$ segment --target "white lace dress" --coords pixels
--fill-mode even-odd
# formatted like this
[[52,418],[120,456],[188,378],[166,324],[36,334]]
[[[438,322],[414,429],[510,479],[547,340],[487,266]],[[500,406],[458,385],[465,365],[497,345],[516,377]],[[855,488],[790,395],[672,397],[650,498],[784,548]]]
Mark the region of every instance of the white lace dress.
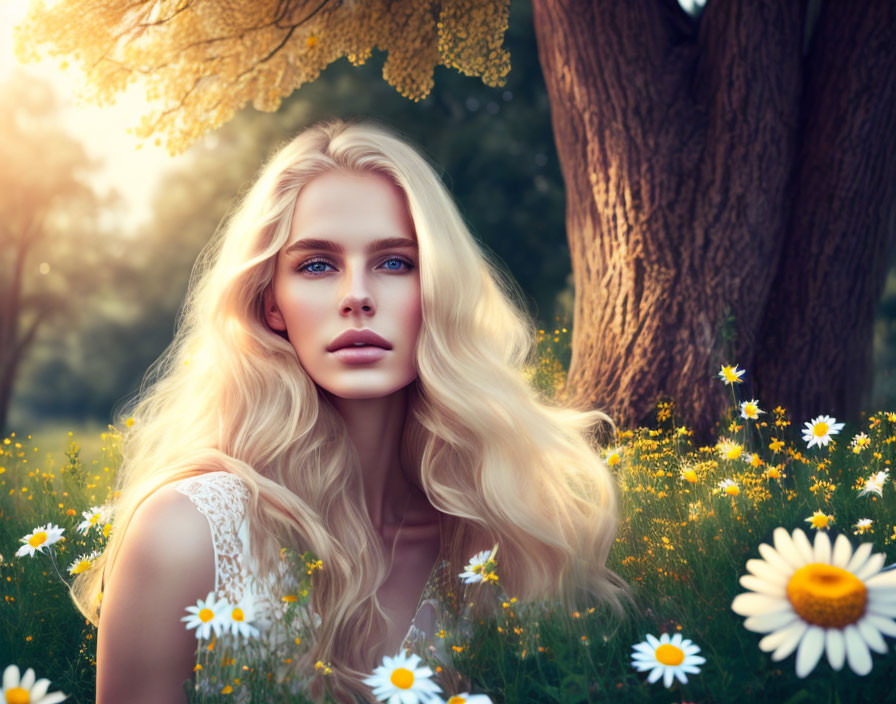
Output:
[[[216,471],[183,479],[175,484],[176,490],[188,496],[202,514],[208,519],[215,553],[215,594],[234,603],[238,602],[249,588],[255,596],[257,624],[263,635],[284,607],[279,595],[271,594],[268,585],[272,582],[258,579],[258,565],[250,550],[250,537],[247,510],[250,493],[237,476],[225,471]],[[445,638],[437,636],[447,620],[444,603],[440,597],[441,587],[449,582],[448,560],[442,560],[434,566],[423,590],[402,647],[419,652],[424,648],[448,666],[450,659],[446,651]],[[282,571],[283,584],[289,587],[289,576]]]

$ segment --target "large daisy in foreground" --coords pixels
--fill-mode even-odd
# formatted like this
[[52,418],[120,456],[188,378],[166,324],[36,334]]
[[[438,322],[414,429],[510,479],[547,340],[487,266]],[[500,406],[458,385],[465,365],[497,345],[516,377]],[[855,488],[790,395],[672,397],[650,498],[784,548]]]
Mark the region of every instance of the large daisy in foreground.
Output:
[[5,668],[2,677],[2,688],[0,688],[0,701],[9,703],[20,702],[27,704],[56,704],[65,700],[69,696],[59,692],[48,693],[51,680],[43,678],[37,680],[33,669],[28,667],[23,676],[17,665],[10,665]]
[[741,585],[752,591],[738,595],[732,602],[732,611],[747,618],[743,624],[748,630],[768,634],[759,641],[759,649],[771,653],[772,661],[782,660],[796,650],[796,675],[802,679],[812,672],[824,651],[832,668],[839,671],[846,660],[857,675],[867,675],[873,667],[869,649],[886,654],[887,647],[881,634],[896,637],[896,570],[881,571],[885,558],[882,553],[871,554],[872,545],[864,542],[854,553],[850,541],[842,534],[837,536],[832,548],[827,532],[817,531],[812,545],[799,527],[790,535],[782,526],[774,530],[774,548],[764,543],[758,547],[763,559],[751,559],[745,564],[750,574],[740,577]]
[[679,632],[670,637],[668,633],[662,633],[659,639],[650,634],[646,634],[646,640],[633,646],[632,666],[641,672],[651,670],[647,680],[651,684],[663,677],[665,687],[670,687],[674,678],[678,678],[683,685],[687,683],[686,673],[695,674],[699,673],[698,665],[705,663],[705,658],[696,654],[701,650],[691,640],[683,638]]
[[402,651],[393,657],[385,656],[382,664],[375,669],[373,674],[362,681],[369,685],[378,701],[385,701],[389,704],[425,704],[442,701],[439,695],[442,689],[431,679],[432,671],[429,667],[417,667],[421,660],[420,656]]

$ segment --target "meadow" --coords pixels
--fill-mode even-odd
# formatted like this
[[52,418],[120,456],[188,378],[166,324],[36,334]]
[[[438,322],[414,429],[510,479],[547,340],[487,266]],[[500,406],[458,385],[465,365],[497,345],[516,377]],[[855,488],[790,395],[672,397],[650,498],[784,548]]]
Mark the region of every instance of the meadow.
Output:
[[[714,446],[694,447],[689,429],[677,422],[673,403],[659,402],[653,427],[620,429],[613,445],[600,448],[618,483],[621,505],[619,530],[608,564],[631,585],[638,606],[618,621],[598,605],[570,613],[556,607],[530,614],[505,593],[502,611],[466,635],[444,634],[457,670],[471,676],[474,690],[494,702],[724,702],[760,699],[781,703],[895,702],[896,572],[893,563],[896,516],[890,468],[896,431],[896,413],[880,411],[853,428],[826,416],[792,419],[782,407],[771,409],[742,393],[741,371],[733,361],[707,374],[730,389],[732,403]],[[94,701],[96,629],[77,612],[66,591],[72,570],[88,569],[115,524],[102,507],[112,499],[121,441],[133,419],[89,437],[62,430],[0,439],[0,668],[8,668],[3,684],[6,702],[50,702],[32,681],[19,683],[8,664],[50,680],[49,691],[65,693],[72,702]],[[247,669],[198,639],[202,692],[191,692],[191,701],[273,701],[271,692],[263,695],[264,667]],[[562,381],[569,340],[565,327],[539,335],[540,362],[529,374],[533,384],[549,394]],[[501,589],[500,548],[492,558],[471,556],[469,581],[482,581],[481,589]],[[313,572],[315,561],[306,554],[299,559]]]

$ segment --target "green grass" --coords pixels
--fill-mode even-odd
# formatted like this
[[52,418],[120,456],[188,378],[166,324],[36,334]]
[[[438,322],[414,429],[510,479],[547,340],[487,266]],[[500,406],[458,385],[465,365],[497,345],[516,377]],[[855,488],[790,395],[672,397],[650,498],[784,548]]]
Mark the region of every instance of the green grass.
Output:
[[[735,395],[724,437],[742,448],[740,457],[726,457],[720,446],[692,447],[688,430],[677,425],[671,404],[659,404],[656,427],[623,431],[607,456],[621,493],[621,522],[608,565],[632,584],[638,607],[617,623],[597,604],[570,615],[557,607],[538,614],[513,605],[475,628],[468,639],[449,631],[448,644],[456,647],[455,668],[472,678],[474,692],[488,692],[495,702],[725,702],[757,699],[788,704],[865,701],[895,702],[893,639],[886,638],[887,654],[872,653],[873,670],[861,678],[846,666],[833,672],[824,655],[806,679],[795,677],[794,654],[776,663],[756,646],[763,635],[748,631],[730,606],[735,596],[746,591],[739,582],[748,559],[759,558],[759,543],[771,543],[774,528],[803,528],[811,539],[817,531],[805,521],[818,509],[834,518],[827,531],[846,534],[854,548],[867,540],[892,563],[896,533],[896,503],[892,478],[885,483],[881,497],[857,495],[864,478],[893,465],[896,416],[875,413],[862,428],[845,427],[827,446],[809,449],[783,408],[768,411],[759,421],[740,418]],[[21,537],[47,521],[66,527],[67,542],[54,545],[62,574],[77,554],[102,545],[98,530],[83,538],[75,531],[83,510],[106,500],[117,464],[114,437],[87,437],[63,427],[43,430],[15,449],[16,437],[0,449],[0,552],[5,557],[0,572],[4,617],[0,623],[0,667],[13,662],[53,681],[52,689],[71,694],[71,701],[93,701],[95,670],[95,631],[75,610],[46,556],[13,558]],[[684,685],[649,684],[631,665],[632,645],[661,632],[680,633],[698,645],[707,663]],[[722,479],[733,479],[740,487],[736,497],[718,490]],[[868,434],[868,445],[856,453],[850,442],[860,430]],[[550,369],[535,372],[540,384],[549,391],[554,378]],[[873,531],[857,536],[855,522],[871,517]],[[696,482],[684,480],[682,470],[694,469]],[[744,458],[753,451],[761,461],[751,465]]]

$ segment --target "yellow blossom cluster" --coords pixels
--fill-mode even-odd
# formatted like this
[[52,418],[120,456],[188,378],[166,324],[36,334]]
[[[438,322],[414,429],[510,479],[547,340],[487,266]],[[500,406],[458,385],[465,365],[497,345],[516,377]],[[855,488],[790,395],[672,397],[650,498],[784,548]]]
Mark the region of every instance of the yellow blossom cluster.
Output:
[[510,54],[501,47],[508,24],[509,0],[369,0],[343,3],[336,0],[276,0],[197,2],[182,0],[110,0],[100,3],[89,0],[36,0],[15,31],[15,52],[22,62],[39,60],[46,55],[65,57],[79,65],[85,77],[84,97],[100,104],[111,103],[134,82],[141,81],[148,99],[158,107],[133,131],[141,138],[165,134],[170,153],[180,153],[201,134],[228,121],[250,100],[257,110],[275,111],[283,99],[302,85],[316,79],[324,67],[344,56],[356,66],[365,63],[375,47],[388,53],[382,76],[402,95],[417,102],[432,92],[435,65],[443,65],[480,78],[489,86],[503,86],[510,69]]

